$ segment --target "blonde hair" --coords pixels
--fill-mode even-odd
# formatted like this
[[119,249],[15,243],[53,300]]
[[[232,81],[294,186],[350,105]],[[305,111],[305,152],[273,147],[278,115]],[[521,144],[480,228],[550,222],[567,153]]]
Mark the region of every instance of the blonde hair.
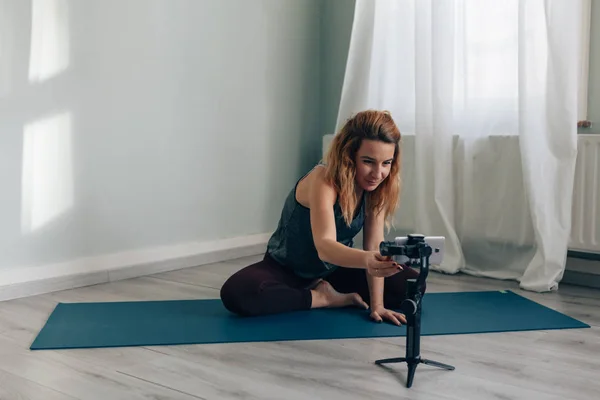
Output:
[[355,158],[363,140],[375,140],[395,144],[395,150],[389,176],[373,191],[368,193],[367,212],[377,216],[380,212],[385,212],[385,224],[388,229],[390,228],[394,213],[398,205],[401,186],[400,170],[401,166],[401,150],[400,146],[401,134],[388,111],[367,110],[358,113],[348,120],[341,129],[334,137],[329,150],[323,160],[326,169],[325,178],[336,190],[338,194],[338,200],[346,223],[350,226],[358,201],[355,188],[356,164]]

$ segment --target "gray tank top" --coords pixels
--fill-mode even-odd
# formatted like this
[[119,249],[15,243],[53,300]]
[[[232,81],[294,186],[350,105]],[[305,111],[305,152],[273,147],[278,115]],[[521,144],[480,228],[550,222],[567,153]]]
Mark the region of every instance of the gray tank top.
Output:
[[[296,200],[296,190],[299,183],[308,173],[297,181],[295,185],[286,198],[278,225],[267,245],[267,252],[277,262],[290,269],[297,275],[304,278],[313,279],[322,278],[333,272],[338,266],[320,260],[314,244],[311,228],[310,217],[310,209],[305,207]],[[337,241],[349,247],[353,247],[355,237],[363,227],[365,216],[365,194],[363,193],[358,211],[349,227],[345,223],[340,206],[336,200],[334,207],[335,223],[336,227]]]

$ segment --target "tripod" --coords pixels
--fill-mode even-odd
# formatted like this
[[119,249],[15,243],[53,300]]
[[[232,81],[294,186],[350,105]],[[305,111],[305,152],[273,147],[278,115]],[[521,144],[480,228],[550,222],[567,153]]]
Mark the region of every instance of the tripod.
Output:
[[447,370],[455,370],[454,366],[441,363],[437,361],[421,358],[420,351],[421,318],[422,304],[425,288],[424,284],[426,280],[429,270],[429,258],[432,253],[432,249],[424,240],[424,236],[420,235],[409,235],[407,244],[403,245],[399,245],[394,242],[382,242],[380,246],[381,255],[405,255],[412,259],[418,259],[421,266],[420,273],[416,280],[412,279],[407,281],[407,298],[400,304],[400,309],[406,317],[407,322],[406,325],[407,332],[406,339],[406,352],[405,357],[390,358],[377,360],[374,363],[378,365],[384,364],[406,362],[408,367],[408,373],[406,387],[410,388],[413,382],[416,369],[419,364],[424,364],[429,365]]

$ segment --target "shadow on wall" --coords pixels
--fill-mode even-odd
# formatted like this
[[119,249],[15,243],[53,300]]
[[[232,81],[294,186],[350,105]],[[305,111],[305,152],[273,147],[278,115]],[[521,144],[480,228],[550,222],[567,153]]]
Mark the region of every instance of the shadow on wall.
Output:
[[[10,203],[18,201],[20,213],[11,213],[12,225],[19,214],[22,235],[30,235],[47,228],[53,223],[59,223],[60,218],[71,210],[75,203],[72,112],[67,103],[56,97],[57,87],[64,83],[70,67],[70,36],[69,6],[67,0],[33,0],[30,4],[23,2],[14,7],[5,6],[0,14],[0,58],[10,61],[0,63],[0,101],[5,112],[3,116],[4,124],[4,149],[21,148],[20,154],[11,151],[4,155],[3,169],[7,175],[10,171],[21,171],[20,190],[14,190],[16,181],[9,182],[9,176],[3,179],[8,185],[6,201]],[[28,46],[17,46],[16,35],[21,34],[15,25],[22,20],[26,13],[30,14],[30,34],[21,40],[29,40]],[[6,133],[18,130],[23,134],[19,137],[12,137]],[[18,208],[8,204],[3,210],[14,210]],[[20,71],[27,71],[24,76]]]
[[[52,111],[53,106],[40,104],[36,114],[19,123],[23,124],[21,176],[21,231],[24,235],[34,233],[59,218],[74,206],[74,185],[72,135],[72,116],[70,111]],[[27,92],[35,92],[51,85],[51,81],[68,72],[70,60],[69,8],[67,0],[32,0],[31,5],[31,32],[30,36]],[[4,83],[8,84],[11,80],[10,72],[6,72]],[[12,19],[7,13],[3,13],[8,27]],[[5,95],[9,94],[8,89],[0,91]],[[11,63],[3,63],[8,67]]]
[[74,117],[78,104],[77,97],[68,95],[70,89],[75,86],[72,76],[72,27],[71,12],[68,0],[5,1],[0,7],[0,61],[0,113],[0,181],[3,191],[0,202],[0,218],[3,222],[0,228],[0,267],[37,263],[37,254],[44,253],[54,259],[64,258],[72,249],[80,247],[83,225],[76,219],[78,190],[75,171],[82,170],[81,160],[75,158],[77,142],[74,134],[76,121]]
[[[266,79],[264,92],[267,96],[266,103],[272,105],[288,103],[289,107],[282,109],[275,107],[268,107],[267,126],[269,148],[266,175],[266,198],[264,203],[271,212],[266,214],[265,226],[276,228],[285,200],[296,182],[318,162],[320,157],[320,104],[319,100],[320,72],[319,58],[315,53],[320,39],[319,30],[321,3],[317,2],[313,3],[314,7],[307,7],[301,2],[293,2],[282,6],[299,21],[311,21],[313,27],[307,30],[305,25],[294,22],[283,26],[276,20],[265,21],[266,37],[271,38],[268,42]],[[289,73],[302,79],[289,80]],[[297,49],[292,53],[285,52],[287,48]],[[288,54],[284,59],[278,58],[279,54]]]

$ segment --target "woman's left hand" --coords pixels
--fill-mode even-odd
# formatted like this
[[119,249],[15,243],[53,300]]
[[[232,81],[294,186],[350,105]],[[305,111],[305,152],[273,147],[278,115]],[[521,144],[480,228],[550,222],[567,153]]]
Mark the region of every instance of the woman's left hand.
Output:
[[393,311],[387,309],[382,306],[375,306],[371,311],[370,315],[373,320],[377,322],[382,322],[383,320],[387,320],[399,326],[402,324],[406,324],[406,318],[404,314]]

